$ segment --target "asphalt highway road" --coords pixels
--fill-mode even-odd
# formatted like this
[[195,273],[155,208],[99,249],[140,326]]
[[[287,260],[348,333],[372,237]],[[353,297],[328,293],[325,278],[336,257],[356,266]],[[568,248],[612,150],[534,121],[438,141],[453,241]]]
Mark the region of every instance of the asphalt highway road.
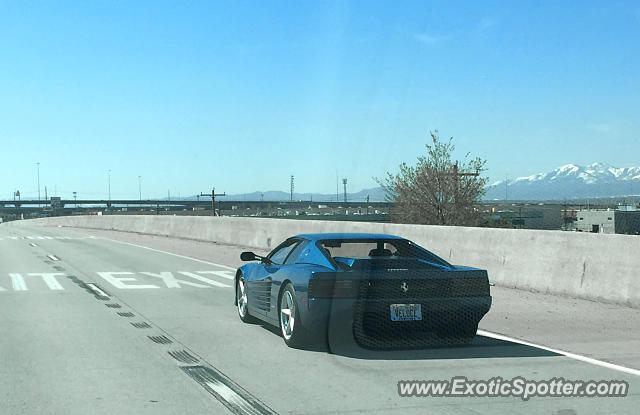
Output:
[[[481,332],[470,346],[406,351],[366,351],[348,343],[329,341],[331,348],[289,349],[275,330],[259,324],[242,324],[234,308],[232,280],[242,247],[117,232],[35,226],[25,222],[0,225],[0,414],[144,414],[289,413],[329,414],[338,413],[433,413],[450,414],[543,413],[563,415],[590,413],[636,413],[640,403],[639,310],[616,306],[493,287],[494,307],[480,324]],[[478,380],[495,377],[543,380],[559,377],[577,380],[623,380],[630,383],[627,397],[605,398],[535,397],[525,401],[517,397],[399,397],[397,386],[399,380],[449,380],[456,375]],[[515,340],[498,339],[495,333],[535,344],[526,346]]]

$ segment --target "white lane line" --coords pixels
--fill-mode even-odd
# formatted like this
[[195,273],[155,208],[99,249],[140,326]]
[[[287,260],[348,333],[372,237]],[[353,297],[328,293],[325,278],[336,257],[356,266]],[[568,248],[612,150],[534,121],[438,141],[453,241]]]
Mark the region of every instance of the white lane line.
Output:
[[97,294],[102,297],[106,298],[110,298],[110,297],[107,293],[102,290],[96,285],[92,283],[87,283],[86,286],[88,287]]
[[10,273],[9,275],[12,281],[12,284],[14,291],[27,291],[28,289],[24,280],[24,279],[21,274],[15,273]]
[[47,255],[47,257],[54,261],[59,261],[60,259],[54,255],[53,255],[49,254],[51,255]]
[[144,249],[173,256],[194,261],[234,271],[235,273],[236,269],[228,266],[215,263],[187,256],[165,251],[127,242],[115,240],[108,238],[101,237],[100,239],[106,240],[122,244],[133,246]]
[[30,243],[28,244],[32,247],[37,247],[38,245],[34,243]]
[[504,335],[483,330],[478,330],[477,333],[479,335],[496,339],[520,344],[548,351],[568,357],[572,359],[595,365],[614,370],[637,376],[640,376],[640,370],[635,369],[602,361],[592,358],[557,349],[533,343],[510,337]]

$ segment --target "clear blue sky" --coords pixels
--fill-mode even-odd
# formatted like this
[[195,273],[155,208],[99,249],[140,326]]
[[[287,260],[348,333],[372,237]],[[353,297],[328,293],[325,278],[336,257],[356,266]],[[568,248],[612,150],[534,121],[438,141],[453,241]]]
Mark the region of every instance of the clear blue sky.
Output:
[[76,190],[80,197],[107,197],[107,171],[111,169],[112,197],[138,197],[138,175],[142,176],[142,197],[192,195],[211,188],[232,193],[266,190],[289,190],[289,175],[296,175],[296,191],[334,193],[336,173],[349,179],[349,191],[376,186],[372,176],[380,176],[423,153],[429,130],[438,129],[442,136],[454,136],[459,158],[467,152],[487,159],[491,181],[549,170],[566,163],[587,164],[599,160],[621,167],[640,164],[640,2],[558,2],[536,1],[500,2],[373,2],[155,1],[7,1],[0,4],[0,198],[10,198],[16,188],[26,197],[37,196],[36,162],[40,162],[41,187],[67,198]]

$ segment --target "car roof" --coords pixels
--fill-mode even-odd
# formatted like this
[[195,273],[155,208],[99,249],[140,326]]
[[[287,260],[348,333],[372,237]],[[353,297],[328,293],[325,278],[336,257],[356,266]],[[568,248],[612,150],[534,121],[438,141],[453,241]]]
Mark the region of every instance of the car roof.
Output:
[[405,239],[394,235],[385,234],[369,233],[311,233],[309,234],[301,234],[294,236],[314,241],[323,240],[327,240],[340,239],[347,240],[351,239],[355,240],[368,239],[374,240],[379,239],[394,239],[401,240]]

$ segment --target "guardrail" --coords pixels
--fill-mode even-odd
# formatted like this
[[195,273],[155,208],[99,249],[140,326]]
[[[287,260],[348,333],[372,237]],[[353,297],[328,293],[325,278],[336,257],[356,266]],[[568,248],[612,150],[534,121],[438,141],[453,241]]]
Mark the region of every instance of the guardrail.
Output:
[[125,216],[113,215],[42,218],[30,220],[29,223],[115,230],[216,242],[270,249],[289,236],[301,233],[324,232],[370,232],[395,234],[409,239],[427,248],[453,263],[487,269],[492,282],[497,285],[623,304],[640,308],[640,237],[625,235],[592,234],[571,232],[416,225],[381,223],[317,221],[260,218],[153,216]]

